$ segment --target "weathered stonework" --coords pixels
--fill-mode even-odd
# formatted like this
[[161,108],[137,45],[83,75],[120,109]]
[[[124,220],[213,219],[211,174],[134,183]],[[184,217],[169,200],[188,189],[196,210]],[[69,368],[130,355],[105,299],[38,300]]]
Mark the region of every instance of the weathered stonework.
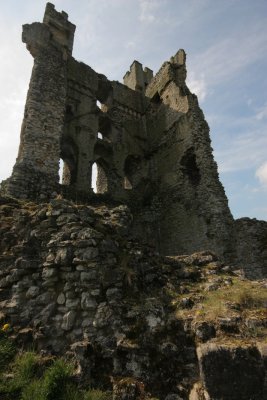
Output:
[[[9,335],[23,348],[31,347],[45,354],[67,355],[75,358],[79,368],[80,382],[107,389],[113,389],[113,400],[152,400],[148,393],[160,400],[261,400],[266,398],[267,390],[266,337],[267,317],[265,309],[267,304],[267,281],[249,281],[239,276],[240,272],[231,266],[226,266],[211,252],[196,253],[189,256],[167,257],[159,256],[153,248],[139,242],[131,234],[132,214],[127,206],[110,207],[103,205],[95,207],[79,204],[63,199],[55,199],[47,203],[24,202],[0,197],[0,328],[7,321],[12,329]],[[220,314],[212,317],[209,308],[204,308],[204,298],[208,295],[220,301]],[[261,301],[251,307],[243,301],[251,298],[251,292],[244,292],[248,286],[257,293],[262,293]],[[246,298],[234,296],[241,287]],[[231,296],[220,297],[228,289]]]
[[[241,220],[235,222],[230,212],[224,190],[218,178],[217,166],[213,158],[208,125],[198,104],[197,97],[191,93],[186,85],[186,54],[180,49],[175,56],[165,62],[154,78],[152,71],[135,61],[124,77],[124,84],[109,80],[86,65],[74,59],[71,54],[75,28],[65,12],[58,13],[52,4],[48,3],[43,22],[24,26],[22,38],[35,60],[25,110],[19,153],[11,177],[2,183],[2,194],[22,199],[51,199],[61,192],[66,197],[81,198],[91,202],[96,195],[92,192],[92,167],[95,162],[98,168],[97,191],[105,199],[129,205],[134,216],[133,233],[165,255],[185,254],[206,249],[214,251],[224,260],[242,265],[249,275],[256,277],[267,275],[266,247],[267,223],[249,220],[250,239],[244,241],[247,223]],[[59,184],[59,159],[64,160],[63,185]],[[258,240],[258,225],[261,232]]]

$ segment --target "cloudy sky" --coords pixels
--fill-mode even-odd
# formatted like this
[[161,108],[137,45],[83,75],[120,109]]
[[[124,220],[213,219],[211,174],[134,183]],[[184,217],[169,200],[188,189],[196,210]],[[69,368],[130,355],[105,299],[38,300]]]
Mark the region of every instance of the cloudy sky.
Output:
[[[120,81],[134,59],[139,61],[156,72],[164,61],[169,59],[180,48],[184,48],[187,54],[188,85],[192,92],[196,93],[210,127],[214,155],[218,165],[221,180],[225,188],[234,217],[248,216],[267,220],[267,35],[267,0],[53,0],[57,10],[65,10],[69,15],[69,19],[77,25],[73,54],[75,58],[88,64],[98,72],[105,74],[110,79]],[[28,85],[33,61],[21,40],[21,24],[42,21],[46,0],[0,0],[0,169],[0,181],[10,175],[17,154],[20,128]]]

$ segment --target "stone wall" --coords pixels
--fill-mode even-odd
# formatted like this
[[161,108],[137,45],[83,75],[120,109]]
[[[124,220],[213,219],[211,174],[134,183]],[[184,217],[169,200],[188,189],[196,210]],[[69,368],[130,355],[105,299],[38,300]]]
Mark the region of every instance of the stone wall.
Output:
[[240,265],[244,270],[246,275],[253,279],[259,279],[267,276],[267,222],[248,218],[242,218],[235,221],[235,236],[236,240],[235,245],[236,252],[235,257],[235,263]]
[[[104,389],[114,389],[117,399],[137,400],[155,398],[166,400],[203,400],[219,398],[223,400],[262,400],[267,393],[263,383],[266,376],[266,316],[262,311],[267,300],[262,295],[262,303],[255,304],[250,310],[249,302],[243,310],[245,300],[251,298],[253,291],[246,292],[248,285],[257,293],[267,294],[266,281],[249,283],[230,266],[225,266],[212,252],[203,252],[188,256],[172,257],[160,257],[151,246],[145,246],[131,235],[133,216],[126,206],[109,207],[99,204],[94,207],[75,203],[62,199],[55,199],[48,203],[23,202],[0,197],[0,326],[8,322],[11,330],[9,334],[23,349],[32,348],[45,354],[73,356],[77,366],[79,382]],[[212,315],[202,299],[210,296],[220,301],[220,316]],[[234,292],[243,286],[243,300],[243,305]],[[231,290],[231,295],[221,297],[226,290]],[[144,398],[144,392],[152,394]],[[128,397],[122,397],[124,392],[128,393]],[[143,388],[140,394],[137,389]]]
[[[181,50],[170,62],[166,62],[147,88],[147,95],[153,98],[157,95],[161,98],[156,116],[153,112],[149,123],[148,134],[153,144],[153,159],[157,169],[156,173],[157,191],[161,201],[160,223],[161,243],[161,252],[165,254],[181,254],[203,249],[211,249],[225,258],[231,253],[231,243],[228,237],[232,229],[233,219],[229,210],[227,200],[222,186],[218,179],[217,166],[213,158],[209,135],[209,128],[199,107],[196,96],[192,95],[186,86],[185,53]],[[160,127],[154,139],[155,131],[154,124]]]
[[[250,240],[251,258],[247,257],[245,249],[238,244],[246,233],[243,229],[244,224],[234,223],[223,188],[218,177],[217,166],[213,158],[208,126],[195,95],[191,93],[186,85],[186,55],[182,49],[169,61],[164,63],[154,78],[152,71],[135,61],[124,77],[124,84],[109,80],[85,64],[77,61],[71,55],[75,26],[69,22],[66,12],[57,12],[52,4],[48,3],[43,22],[24,26],[23,39],[34,58],[34,66],[26,103],[18,157],[11,177],[1,184],[2,193],[16,198],[49,199],[60,193],[75,199],[81,198],[89,203],[94,196],[92,185],[92,170],[94,163],[98,168],[97,191],[107,199],[130,205],[134,218],[133,231],[135,235],[156,248],[162,254],[181,254],[201,250],[213,250],[225,260],[242,262],[245,269],[249,269],[254,255],[253,268],[266,275],[266,266],[262,261],[260,239]],[[59,185],[59,164],[60,158],[64,161],[63,184]],[[257,237],[257,228],[252,228],[250,232]],[[257,223],[253,227],[262,227]]]
[[69,22],[65,13],[61,14],[54,10],[54,6],[48,2],[43,23],[35,23],[23,26],[22,39],[34,59],[34,63],[25,109],[21,131],[20,146],[17,159],[10,179],[3,185],[6,193],[19,198],[29,198],[36,197],[47,198],[49,194],[58,191],[58,174],[60,151],[60,139],[62,134],[65,115],[67,70],[66,65],[67,58],[71,52],[75,26]]

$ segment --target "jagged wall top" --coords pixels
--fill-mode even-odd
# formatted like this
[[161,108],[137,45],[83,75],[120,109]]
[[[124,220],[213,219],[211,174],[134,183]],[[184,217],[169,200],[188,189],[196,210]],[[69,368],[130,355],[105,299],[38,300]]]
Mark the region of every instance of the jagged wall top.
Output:
[[135,60],[131,65],[130,67],[130,71],[127,71],[123,78],[123,81],[126,86],[134,90],[136,90],[144,93],[146,88],[151,81],[153,77],[153,71],[147,67],[143,68],[141,63]]
[[68,20],[68,14],[63,11],[61,13],[56,11],[54,5],[50,3],[47,3],[43,20],[43,23],[35,23],[23,25],[22,41],[27,44],[27,48],[34,58],[36,56],[39,50],[52,44],[62,49],[65,54],[65,57],[72,54],[73,43],[76,26],[69,21]]

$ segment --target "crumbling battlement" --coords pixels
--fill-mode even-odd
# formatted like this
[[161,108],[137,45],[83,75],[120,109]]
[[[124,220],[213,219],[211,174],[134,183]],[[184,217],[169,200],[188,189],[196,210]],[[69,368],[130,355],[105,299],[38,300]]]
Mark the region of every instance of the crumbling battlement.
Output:
[[[71,56],[75,29],[65,12],[58,13],[52,4],[47,3],[43,22],[23,26],[22,40],[34,58],[34,65],[27,98],[22,126],[19,152],[11,177],[1,184],[2,194],[22,199],[49,200],[59,193],[76,198],[82,195],[89,202],[95,195],[92,189],[92,167],[97,164],[97,193],[105,195],[117,202],[129,204],[134,215],[133,230],[134,234],[154,246],[163,254],[184,254],[207,249],[214,251],[225,260],[246,262],[243,256],[241,224],[236,225],[228,207],[228,202],[218,177],[217,166],[213,158],[208,127],[195,95],[191,93],[186,85],[186,55],[182,49],[160,68],[154,77],[151,70],[134,61],[124,78],[124,84],[109,80],[85,64],[77,61]],[[255,271],[267,271],[267,262],[261,251],[257,251]],[[62,184],[59,184],[59,159],[64,161]],[[267,229],[267,224],[263,223],[261,244]],[[254,243],[253,228],[248,243]]]
[[150,69],[146,67],[143,70],[142,64],[135,60],[130,67],[130,71],[129,72],[128,70],[123,79],[125,85],[134,90],[145,92],[146,87],[148,86],[151,81],[153,77],[153,71]]

